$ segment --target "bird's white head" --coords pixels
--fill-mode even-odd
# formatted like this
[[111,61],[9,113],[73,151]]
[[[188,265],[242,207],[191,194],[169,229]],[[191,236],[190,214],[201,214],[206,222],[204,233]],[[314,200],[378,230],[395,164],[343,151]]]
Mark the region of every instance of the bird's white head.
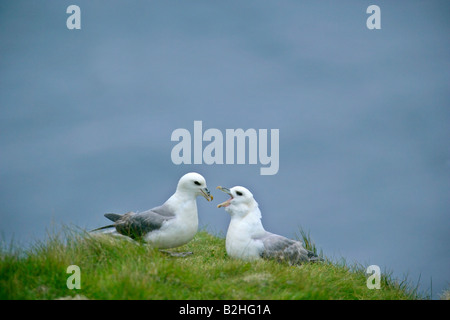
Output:
[[178,183],[177,188],[177,192],[181,192],[195,195],[196,196],[201,196],[205,197],[208,201],[212,201],[213,197],[207,187],[206,181],[204,177],[199,174],[194,172],[190,172],[181,177]]
[[244,216],[258,207],[258,203],[255,200],[252,193],[246,188],[241,186],[235,186],[230,189],[223,187],[219,186],[216,188],[230,195],[230,199],[222,203],[217,206],[218,208],[225,207],[225,209],[230,215],[235,216]]

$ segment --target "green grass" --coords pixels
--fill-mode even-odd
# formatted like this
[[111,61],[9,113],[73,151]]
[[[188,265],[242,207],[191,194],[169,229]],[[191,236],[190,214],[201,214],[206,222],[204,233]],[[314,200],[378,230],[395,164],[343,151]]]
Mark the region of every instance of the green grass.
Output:
[[[291,266],[270,261],[245,262],[228,257],[225,250],[225,239],[200,231],[191,242],[184,246],[170,251],[177,252],[191,251],[195,254],[185,257],[174,257],[145,245],[105,235],[93,236],[83,232],[64,229],[58,233],[49,235],[47,241],[35,243],[31,248],[26,250],[3,244],[0,250],[0,299],[55,299],[63,297],[84,297],[88,299],[418,299],[417,291],[404,284],[391,279],[389,275],[382,275],[381,290],[369,290],[366,285],[367,276],[363,268],[329,261],[298,266]],[[71,274],[66,273],[68,265],[78,265],[81,271],[81,289],[67,289],[66,280]]]

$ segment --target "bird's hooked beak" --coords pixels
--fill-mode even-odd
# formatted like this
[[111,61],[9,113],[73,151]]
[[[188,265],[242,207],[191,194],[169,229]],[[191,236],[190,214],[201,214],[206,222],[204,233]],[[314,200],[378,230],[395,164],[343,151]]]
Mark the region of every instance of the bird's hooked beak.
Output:
[[211,195],[209,189],[205,187],[206,188],[201,188],[200,190],[203,197],[209,201],[212,201],[213,200],[213,196]]
[[219,204],[217,207],[217,208],[226,207],[230,205],[230,201],[234,198],[233,197],[229,189],[224,187],[219,186],[215,189],[218,189],[228,194],[231,198],[224,202]]

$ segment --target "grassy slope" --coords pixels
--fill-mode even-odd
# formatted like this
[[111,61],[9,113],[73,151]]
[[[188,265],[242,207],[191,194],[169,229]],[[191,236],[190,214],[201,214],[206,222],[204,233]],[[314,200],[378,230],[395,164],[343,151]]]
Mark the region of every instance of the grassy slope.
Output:
[[[258,261],[250,263],[231,259],[226,255],[224,239],[202,231],[188,244],[174,251],[194,251],[193,255],[183,258],[173,257],[146,246],[108,236],[99,236],[93,237],[82,233],[59,236],[52,236],[44,243],[38,243],[31,249],[23,252],[10,248],[2,248],[0,255],[0,299],[51,299],[70,296],[81,295],[90,299],[413,299],[418,298],[414,291],[398,284],[383,275],[381,290],[369,290],[366,286],[366,275],[360,270],[351,270],[347,266],[329,262],[291,266],[273,261]],[[66,272],[68,265],[78,265],[81,270],[81,289],[68,289],[65,282],[69,276]]]

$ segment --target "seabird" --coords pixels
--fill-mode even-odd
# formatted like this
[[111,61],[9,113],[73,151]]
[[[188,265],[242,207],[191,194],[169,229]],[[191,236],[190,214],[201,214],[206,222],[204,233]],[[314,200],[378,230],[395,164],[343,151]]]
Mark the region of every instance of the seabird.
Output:
[[93,230],[94,231],[114,227],[118,233],[129,237],[134,240],[142,241],[146,242],[159,249],[165,249],[177,247],[185,244],[192,240],[198,229],[198,219],[196,198],[199,196],[205,197],[208,201],[212,201],[213,197],[210,193],[207,187],[205,178],[201,175],[194,172],[186,174],[180,178],[175,193],[162,205],[146,211],[137,213],[131,212],[123,214],[108,213],[104,216],[115,223]]
[[291,264],[300,264],[305,262],[321,260],[316,254],[304,248],[302,242],[289,239],[285,237],[266,231],[263,226],[261,220],[261,212],[251,192],[243,186],[236,186],[230,189],[219,186],[217,188],[231,196],[231,198],[217,206],[218,208],[223,207],[230,214],[231,219],[226,236],[226,250],[228,255],[234,258],[246,260],[256,260],[261,258],[285,261]]

